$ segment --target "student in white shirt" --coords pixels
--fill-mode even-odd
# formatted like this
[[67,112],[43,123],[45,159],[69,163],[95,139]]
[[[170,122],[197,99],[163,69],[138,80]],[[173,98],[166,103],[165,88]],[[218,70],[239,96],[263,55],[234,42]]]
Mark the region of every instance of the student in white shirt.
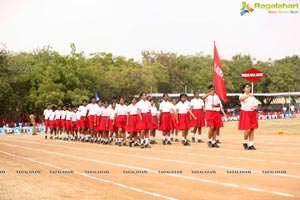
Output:
[[72,110],[72,106],[68,106],[68,110],[66,112],[65,128],[66,129],[67,137],[71,139],[72,142],[74,139],[74,134],[75,133],[71,132],[72,122],[72,115],[73,111]]
[[150,99],[151,109],[151,113],[152,125],[152,129],[150,131],[150,144],[157,144],[156,140],[155,142],[156,131],[158,128],[158,111],[156,106],[155,103],[154,99]]
[[48,104],[46,109],[45,109],[43,113],[44,117],[45,131],[45,139],[47,139],[47,136],[48,128],[50,128],[50,124],[49,119],[51,111],[52,113],[51,106],[52,105]]
[[92,143],[96,142],[96,135],[94,130],[96,126],[97,122],[96,121],[97,117],[96,117],[98,106],[97,102],[96,104],[96,99],[95,97],[91,97],[90,100],[90,104],[87,105],[87,113],[89,125],[88,127],[89,129],[89,136],[87,137],[90,137],[89,140]]
[[66,132],[66,121],[67,107],[65,106],[63,106],[63,110],[61,112],[61,125],[62,131],[61,129],[62,135],[62,139],[64,140],[68,140],[68,138]]
[[244,130],[244,141],[243,146],[245,150],[256,150],[256,149],[253,144],[254,136],[254,129],[258,129],[258,124],[257,113],[256,111],[258,107],[258,103],[254,96],[251,92],[251,88],[249,84],[244,84],[243,87],[243,93],[244,94],[240,95],[239,99],[241,103],[241,107],[239,123],[238,128],[240,130]]
[[151,112],[151,105],[149,101],[147,99],[147,93],[143,92],[140,95],[140,100],[136,105],[138,109],[138,114],[140,119],[139,124],[139,129],[141,132],[141,148],[151,148],[151,146],[149,144],[149,130],[153,129],[152,128],[152,124],[151,115],[150,110]]
[[175,140],[173,141],[178,142],[179,142],[178,135],[177,125],[176,118],[176,109],[175,107],[177,103],[177,101],[174,97],[171,102],[172,106],[172,108],[170,112],[171,116],[171,123],[172,121],[171,125],[172,123],[171,130],[171,140],[172,142],[175,134]]
[[111,141],[109,139],[109,120],[111,113],[111,108],[108,108],[108,106],[109,106],[107,101],[104,101],[103,107],[100,109],[102,110],[101,113],[100,127],[99,128],[101,135],[101,139],[97,141],[105,145],[110,144]]
[[[108,107],[110,112],[110,115],[108,128],[110,132],[109,138],[110,142],[110,144],[113,140],[113,135],[117,133],[118,132],[118,128],[115,126],[115,122],[116,108],[117,103],[116,102],[112,102],[110,106]],[[115,145],[118,145],[117,140],[115,141]]]
[[80,115],[79,132],[81,136],[81,140],[82,142],[87,141],[87,130],[89,126],[88,120],[87,117],[87,100],[83,100],[81,106],[79,106],[78,110],[80,114]]
[[202,98],[205,102],[206,117],[207,127],[209,127],[208,138],[208,147],[219,148],[219,146],[216,142],[217,129],[221,127],[220,120],[219,107],[220,109],[221,102],[218,96],[215,92],[215,89],[213,85],[210,85],[208,88],[210,92],[204,95]]
[[195,120],[196,118],[190,109],[189,104],[187,101],[187,95],[185,94],[181,94],[180,97],[180,101],[176,104],[175,109],[176,107],[176,114],[177,130],[181,130],[182,132],[183,141],[182,142],[184,146],[190,145],[187,139],[189,128],[190,130],[189,117],[188,112]]
[[162,139],[164,145],[168,144],[169,145],[173,144],[171,142],[170,131],[173,131],[174,127],[171,115],[171,110],[172,112],[172,116],[175,111],[174,107],[172,103],[168,101],[169,97],[167,93],[164,93],[163,96],[163,101],[160,103],[159,108],[159,130],[162,131],[163,138]]
[[136,106],[137,100],[135,97],[132,97],[130,101],[131,101],[131,103],[127,108],[127,116],[126,129],[129,134],[130,134],[130,139],[129,137],[130,142],[129,143],[129,147],[135,146],[139,146],[138,141],[138,140],[137,136],[139,131],[138,128],[139,118],[138,114],[138,110]]
[[[116,107],[115,122],[115,126],[118,128],[117,137],[116,139],[119,146],[128,146],[126,143],[126,133],[125,131],[127,119],[127,106],[123,103],[125,103],[125,100],[122,98],[119,99],[119,103]],[[122,142],[121,140],[122,138]]]
[[50,128],[50,132],[51,136],[50,134],[50,139],[53,139],[53,131],[56,137],[56,128],[55,113],[56,108],[57,107],[53,106],[51,112],[49,112],[49,120]]
[[54,139],[61,139],[61,135],[59,134],[62,134],[61,118],[62,113],[61,112],[61,110],[62,106],[60,105],[58,105],[58,107],[56,111],[55,112],[55,122],[56,126],[55,124],[56,128],[55,137]]
[[194,92],[194,97],[191,101],[190,105],[193,113],[197,118],[197,120],[191,120],[191,127],[194,127],[192,139],[193,142],[195,142],[195,133],[196,135],[198,130],[198,143],[203,143],[202,136],[202,127],[206,126],[205,125],[204,112],[204,103],[202,99],[200,98],[198,90]]

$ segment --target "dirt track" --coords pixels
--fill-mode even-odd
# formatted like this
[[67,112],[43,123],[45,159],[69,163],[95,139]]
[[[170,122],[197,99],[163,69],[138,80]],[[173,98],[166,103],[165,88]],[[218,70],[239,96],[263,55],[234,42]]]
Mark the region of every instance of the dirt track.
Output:
[[[274,137],[264,134],[257,135],[255,143],[258,149],[257,151],[243,151],[241,144],[241,135],[227,133],[223,137],[223,142],[220,149],[210,149],[204,144],[192,143],[191,147],[184,147],[179,143],[175,143],[171,146],[164,146],[160,144],[153,145],[151,149],[146,149],[100,145],[75,142],[68,142],[49,140],[45,140],[42,135],[35,136],[27,135],[9,135],[0,137],[0,159],[1,163],[0,170],[0,199],[60,199],[222,199],[226,198],[235,199],[283,199],[300,198],[300,135],[285,135],[278,137]],[[50,174],[51,170],[55,172],[63,172],[63,170],[72,170],[74,174]],[[41,172],[34,174],[19,174],[15,171],[28,172],[32,170]],[[263,174],[262,170],[275,171],[281,171],[281,173],[271,174]],[[101,172],[105,174],[93,173],[85,174],[86,171]],[[161,173],[159,172],[175,171],[178,173]],[[231,174],[238,171],[247,174]],[[206,170],[213,173],[203,174]],[[142,174],[132,174],[133,172]]]

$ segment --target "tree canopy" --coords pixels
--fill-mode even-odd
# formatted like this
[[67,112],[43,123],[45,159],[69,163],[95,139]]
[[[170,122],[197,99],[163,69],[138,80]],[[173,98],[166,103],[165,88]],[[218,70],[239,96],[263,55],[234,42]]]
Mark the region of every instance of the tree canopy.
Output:
[[[74,44],[70,44],[70,54],[64,56],[53,50],[49,46],[29,52],[14,53],[3,47],[0,51],[0,115],[9,117],[11,112],[34,112],[41,113],[48,103],[55,105],[61,104],[68,105],[79,105],[83,99],[87,99],[95,93],[99,93],[101,99],[109,100],[113,97],[123,97],[128,98],[143,91],[152,92],[162,92],[177,93],[184,92],[186,87],[189,92],[196,90],[207,92],[207,86],[212,83],[212,72],[213,61],[212,56],[201,53],[190,55],[183,55],[171,52],[143,51],[142,56],[143,60],[138,62],[131,58],[126,58],[103,52],[95,53],[85,56],[83,52],[78,53]],[[227,92],[241,93],[241,85],[247,81],[240,78],[240,74],[250,68],[254,67],[264,72],[267,76],[255,83],[255,92],[275,92],[300,91],[300,78],[299,74],[300,58],[296,55],[287,57],[279,60],[257,61],[249,55],[233,55],[231,60],[221,59]],[[228,106],[235,106],[238,102],[237,98],[229,98]],[[270,103],[273,99],[263,97],[258,99],[264,104]]]

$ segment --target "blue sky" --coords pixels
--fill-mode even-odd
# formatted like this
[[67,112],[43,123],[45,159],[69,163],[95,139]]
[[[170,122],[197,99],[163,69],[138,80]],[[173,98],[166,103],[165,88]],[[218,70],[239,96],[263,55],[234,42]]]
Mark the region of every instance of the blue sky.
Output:
[[[300,14],[269,14],[266,10],[256,9],[252,13],[240,16],[241,1],[234,0],[230,1],[210,0],[211,1],[191,0],[91,0],[0,0],[0,42],[6,45],[9,50],[17,51],[29,51],[49,44],[53,49],[67,55],[70,51],[69,44],[74,42],[78,51],[84,51],[86,55],[95,52],[110,52],[114,54],[134,58],[141,61],[141,50],[171,51],[180,54],[193,54],[201,52],[208,54],[213,54],[213,41],[216,41],[220,57],[229,59],[237,53],[249,54],[259,60],[276,59],[300,54]],[[300,1],[291,0],[287,1],[263,0],[258,1],[252,0],[246,2],[252,5],[256,2],[263,3],[299,3],[300,8]]]

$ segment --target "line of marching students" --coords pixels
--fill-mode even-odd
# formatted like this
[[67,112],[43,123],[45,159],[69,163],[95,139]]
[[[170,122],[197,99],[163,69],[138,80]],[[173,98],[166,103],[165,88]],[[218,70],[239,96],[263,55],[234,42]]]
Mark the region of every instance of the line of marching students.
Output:
[[[45,139],[48,139],[48,129],[50,129],[50,139],[56,139],[87,142],[102,144],[110,144],[114,143],[119,146],[139,146],[142,148],[151,148],[150,144],[157,144],[155,139],[157,130],[162,131],[162,141],[163,145],[171,145],[173,141],[179,142],[178,136],[178,132],[182,131],[182,144],[185,146],[191,145],[188,139],[188,133],[191,127],[193,128],[192,142],[203,143],[202,134],[202,127],[206,126],[209,128],[208,135],[208,147],[214,148],[218,148],[220,143],[220,128],[223,127],[220,111],[225,115],[221,102],[217,94],[215,94],[214,86],[210,85],[208,94],[205,94],[201,99],[198,92],[194,92],[194,98],[189,102],[186,94],[181,94],[178,103],[174,98],[170,103],[168,93],[163,94],[163,99],[159,106],[158,110],[153,99],[148,100],[147,93],[141,92],[139,101],[136,97],[131,97],[129,106],[122,97],[117,103],[117,99],[113,99],[110,104],[106,101],[100,101],[96,102],[96,97],[91,97],[89,104],[86,99],[82,101],[82,105],[73,107],[59,106],[57,108],[50,105],[44,111],[46,131]],[[247,136],[252,138],[252,146],[254,129]],[[245,140],[243,145],[246,150],[246,133],[245,131]],[[247,130],[244,127],[240,126],[240,130]],[[129,134],[128,138],[126,133]]]

